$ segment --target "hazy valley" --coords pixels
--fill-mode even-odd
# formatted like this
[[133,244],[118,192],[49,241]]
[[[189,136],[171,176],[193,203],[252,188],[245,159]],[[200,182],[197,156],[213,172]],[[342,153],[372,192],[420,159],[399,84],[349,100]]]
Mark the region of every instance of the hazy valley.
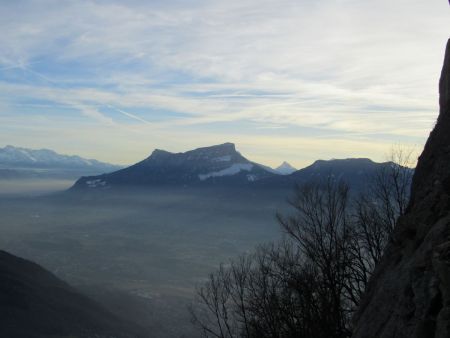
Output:
[[[0,2],[0,261],[0,338],[450,338],[450,53],[448,1],[400,1],[220,0],[214,1],[24,0]],[[444,59],[441,51],[445,40],[447,44]]]
[[[355,194],[362,189],[363,183],[380,165],[365,159],[318,161],[311,166],[288,175],[276,174],[242,157],[230,143],[196,150],[183,154],[164,154],[165,158],[154,163],[155,151],[146,161],[119,172],[121,184],[112,185],[109,174],[79,179],[72,189],[65,190],[60,186],[51,194],[29,197],[27,193],[16,191],[10,197],[4,190],[0,202],[0,212],[2,216],[0,245],[4,250],[36,262],[99,302],[120,317],[136,322],[150,331],[153,337],[196,337],[187,308],[192,299],[195,287],[205,281],[209,273],[230,259],[251,251],[259,244],[279,240],[283,235],[275,216],[277,212],[290,213],[288,201],[295,184],[330,177],[351,180]],[[192,163],[177,160],[181,156],[195,157]],[[42,182],[48,182],[47,190],[51,189],[52,180],[48,178]],[[209,172],[222,173],[203,179]],[[100,179],[108,184],[92,184]],[[156,185],[151,179],[155,174],[157,178]],[[138,180],[151,180],[144,184]],[[230,171],[231,167],[240,169]]]

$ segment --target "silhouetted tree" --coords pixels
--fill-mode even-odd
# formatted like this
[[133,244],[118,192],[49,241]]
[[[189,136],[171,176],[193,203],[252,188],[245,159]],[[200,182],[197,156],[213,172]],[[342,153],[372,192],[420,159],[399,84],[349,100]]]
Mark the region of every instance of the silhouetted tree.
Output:
[[392,149],[389,158],[389,166],[382,166],[372,177],[368,177],[368,183],[367,190],[358,196],[354,203],[355,209],[355,216],[358,227],[360,245],[369,271],[369,275],[382,256],[384,248],[391,237],[392,232],[396,225],[398,217],[405,213],[409,200],[413,169],[410,168],[413,166],[413,151],[402,147]]
[[406,168],[412,153],[397,151],[392,153],[391,165],[382,167],[369,181],[367,192],[354,198],[345,183],[330,178],[323,182],[313,182],[296,187],[294,196],[289,201],[294,210],[291,215],[277,215],[278,220],[287,237],[283,242],[261,246],[253,253],[245,255],[225,266],[221,265],[197,291],[197,296],[191,308],[193,322],[198,326],[205,337],[232,338],[236,337],[255,338],[288,338],[293,337],[342,338],[351,336],[351,318],[360,301],[373,270],[381,255],[395,225],[397,217],[405,212],[408,200],[412,171]]
[[344,183],[329,179],[325,182],[315,182],[306,184],[296,188],[294,197],[290,202],[295,209],[295,215],[287,217],[278,214],[279,224],[293,240],[308,264],[317,270],[316,276],[319,288],[315,292],[319,293],[321,298],[325,303],[323,324],[334,329],[334,333],[329,337],[346,337],[351,310],[357,301],[352,293],[353,288],[348,287],[352,264],[351,246],[354,245],[354,237],[355,233],[349,210],[349,187]]

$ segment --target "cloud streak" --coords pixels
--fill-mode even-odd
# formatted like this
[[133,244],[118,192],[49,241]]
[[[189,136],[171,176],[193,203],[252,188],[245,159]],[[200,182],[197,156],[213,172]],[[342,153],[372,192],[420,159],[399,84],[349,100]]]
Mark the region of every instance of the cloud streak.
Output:
[[138,116],[122,110],[112,106],[108,106],[111,108],[115,110],[132,119],[136,120],[145,124],[149,125],[151,124],[147,121],[143,119]]
[[[332,134],[350,142],[356,139],[377,143],[382,136],[385,144],[399,142],[422,143],[431,127],[437,112],[437,97],[436,88],[444,43],[450,28],[447,5],[443,2],[424,3],[420,0],[406,1],[330,0],[308,1],[281,0],[199,1],[182,2],[178,1],[79,1],[31,0],[19,3],[3,2],[0,7],[3,18],[0,22],[0,98],[2,102],[0,115],[19,116],[30,115],[31,105],[68,106],[76,108],[81,119],[86,117],[113,132],[122,129],[126,133],[159,131],[174,138],[182,131],[199,140],[214,126],[224,134],[258,134],[289,129],[301,133],[307,129],[312,140]],[[126,118],[119,120],[102,111],[101,107],[109,107]],[[171,147],[154,139],[141,147]],[[121,144],[111,144],[112,148],[121,149]],[[368,156],[372,156],[373,148],[367,147]],[[61,110],[59,114],[74,114],[67,110]],[[2,142],[17,143],[13,139]]]

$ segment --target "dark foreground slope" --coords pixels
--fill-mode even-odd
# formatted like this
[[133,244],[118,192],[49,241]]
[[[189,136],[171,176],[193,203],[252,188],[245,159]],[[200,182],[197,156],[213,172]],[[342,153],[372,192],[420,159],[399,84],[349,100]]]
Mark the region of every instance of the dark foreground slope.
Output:
[[118,338],[147,337],[141,330],[121,321],[88,298],[79,294],[75,290],[35,263],[17,257],[0,250],[0,337],[14,338],[19,337],[29,338],[40,337],[75,337]]
[[411,200],[407,214],[399,220],[397,229],[382,261],[377,269],[369,287],[366,297],[357,315],[354,337],[359,338],[377,337],[384,338],[450,338],[450,41],[448,42],[440,84],[440,113],[436,126],[430,135],[424,150],[420,157],[413,181]]

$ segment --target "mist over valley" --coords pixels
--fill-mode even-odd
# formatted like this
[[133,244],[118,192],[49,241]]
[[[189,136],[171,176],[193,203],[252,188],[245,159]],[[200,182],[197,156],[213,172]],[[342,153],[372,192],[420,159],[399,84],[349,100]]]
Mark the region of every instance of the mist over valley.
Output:
[[11,190],[2,190],[0,212],[2,216],[0,245],[6,251],[38,263],[85,294],[95,299],[117,315],[149,329],[154,337],[196,337],[187,309],[196,289],[219,265],[253,250],[256,246],[281,239],[283,235],[275,216],[277,212],[290,213],[288,198],[293,194],[293,185],[330,177],[337,179],[350,179],[356,192],[376,169],[391,163],[379,164],[366,159],[319,161],[310,166],[287,175],[278,174],[248,160],[237,152],[233,144],[228,143],[177,154],[155,151],[148,159],[130,167],[109,174],[62,181],[49,178],[29,179],[0,180],[4,187],[9,184]]

